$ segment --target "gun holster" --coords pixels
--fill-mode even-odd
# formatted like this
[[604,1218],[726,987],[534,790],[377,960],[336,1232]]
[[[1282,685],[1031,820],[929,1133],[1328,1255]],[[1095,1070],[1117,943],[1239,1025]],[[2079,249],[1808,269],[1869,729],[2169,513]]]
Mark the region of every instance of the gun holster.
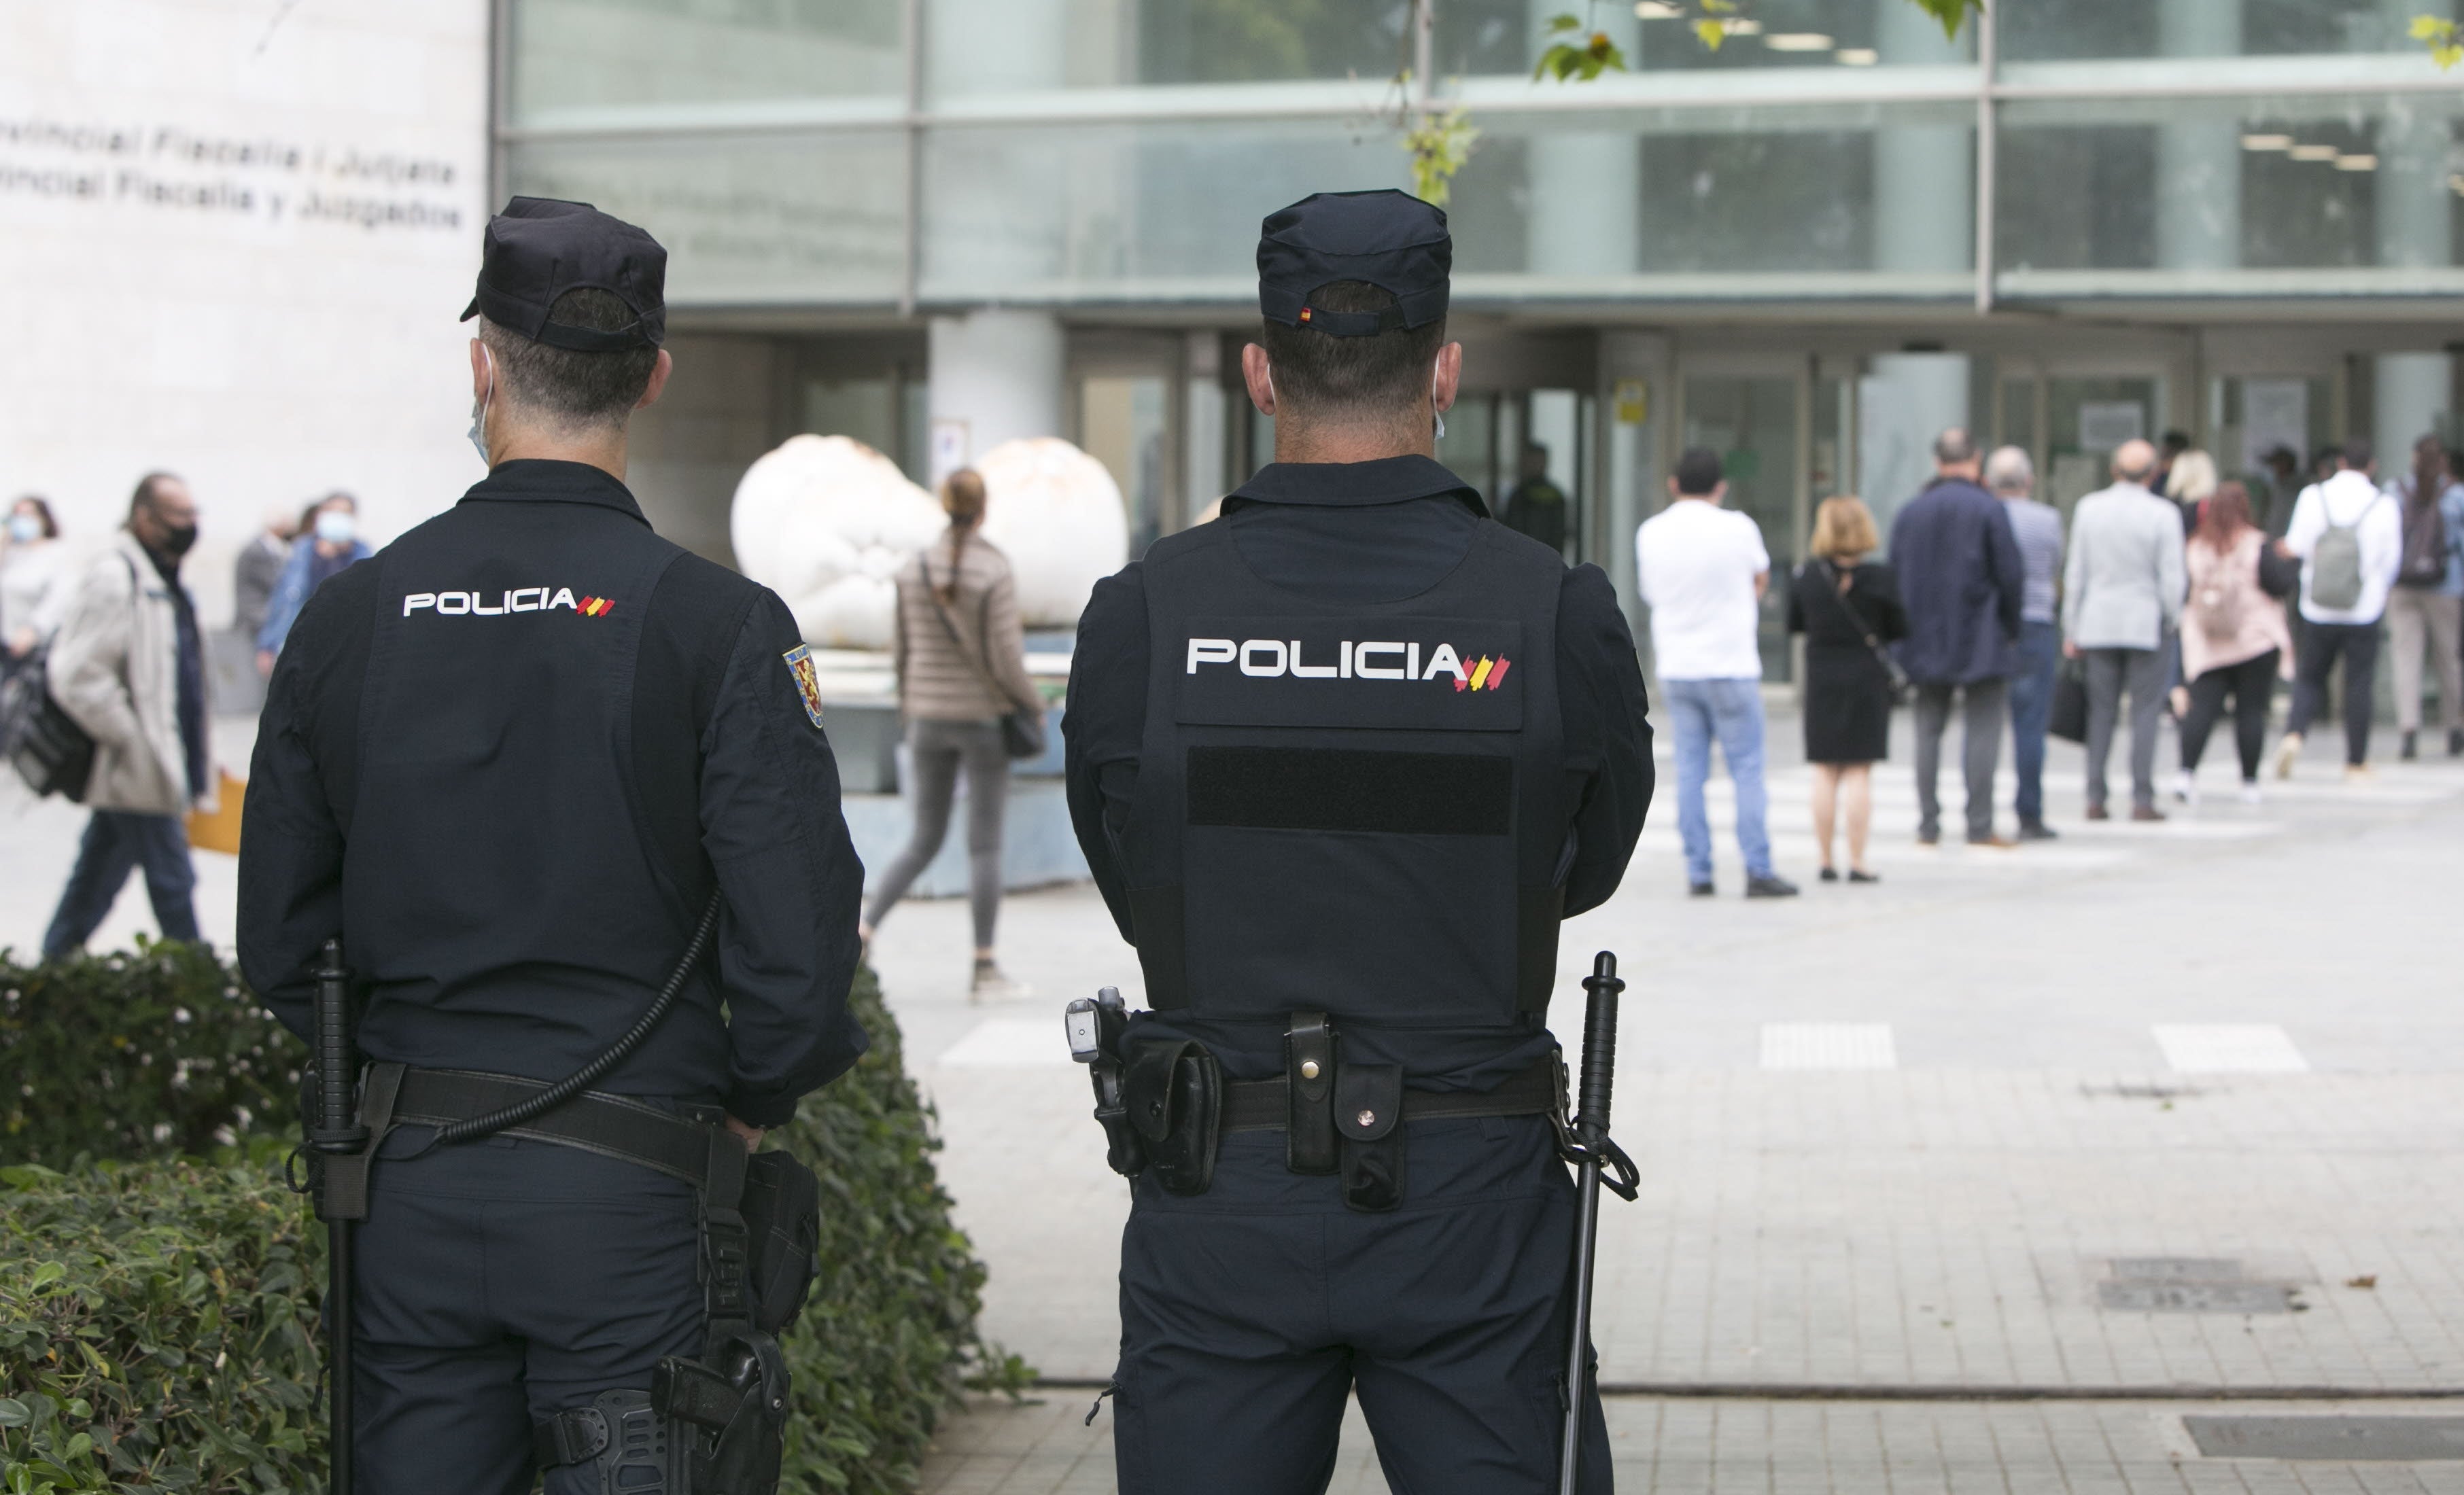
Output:
[[672,1356],[661,1361],[654,1373],[649,1404],[667,1425],[671,1462],[675,1478],[668,1495],[773,1495],[780,1479],[790,1379],[775,1338],[757,1330],[728,1335],[715,1353],[699,1360]]
[[1149,1164],[1167,1192],[1183,1196],[1202,1195],[1211,1185],[1221,1115],[1221,1079],[1218,1062],[1204,1046],[1192,1040],[1166,1040],[1132,1044],[1123,1083],[1125,1106]]

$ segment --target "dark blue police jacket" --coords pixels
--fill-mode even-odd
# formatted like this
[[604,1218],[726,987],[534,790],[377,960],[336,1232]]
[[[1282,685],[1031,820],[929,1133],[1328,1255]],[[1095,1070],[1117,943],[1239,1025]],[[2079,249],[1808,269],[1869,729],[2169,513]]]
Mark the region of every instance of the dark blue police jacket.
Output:
[[1489,520],[1478,494],[1431,458],[1407,456],[1348,465],[1271,464],[1226,499],[1219,525],[1173,538],[1096,588],[1080,624],[1065,726],[1071,815],[1099,888],[1149,977],[1143,1032],[1198,1037],[1237,1079],[1279,1073],[1286,1012],[1309,1007],[1335,1013],[1350,1059],[1400,1065],[1419,1088],[1487,1089],[1546,1053],[1556,920],[1596,906],[1615,890],[1639,835],[1653,782],[1643,687],[1631,636],[1605,574],[1588,565],[1568,570],[1549,550]]
[[558,1080],[629,1027],[669,975],[715,887],[725,895],[715,944],[657,1032],[599,1088],[725,1107],[755,1126],[784,1123],[801,1096],[850,1066],[868,1042],[847,1009],[862,871],[843,825],[835,763],[797,665],[802,639],[776,595],[654,535],[624,484],[600,469],[559,461],[505,462],[450,510],[331,580],[310,598],[276,666],[256,743],[243,829],[238,948],[248,980],[287,1025],[306,1037],[314,963],[323,939],[338,934],[367,994],[359,1041],[371,1059]]

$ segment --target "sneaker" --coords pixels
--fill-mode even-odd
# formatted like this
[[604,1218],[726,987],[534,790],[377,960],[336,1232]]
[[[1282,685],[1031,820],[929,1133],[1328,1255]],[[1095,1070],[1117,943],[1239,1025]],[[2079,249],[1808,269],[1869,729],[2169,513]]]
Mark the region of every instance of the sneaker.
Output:
[[2279,742],[2275,758],[2275,775],[2280,780],[2289,779],[2301,751],[2302,742],[2300,737],[2288,733]]
[[2357,764],[2348,764],[2344,770],[2344,779],[2347,783],[2366,783],[2374,780],[2375,777],[2374,767],[2365,762]]
[[2023,822],[2019,825],[2018,838],[2021,842],[2040,842],[2057,839],[2057,832],[2041,821]]
[[2145,823],[2165,821],[2167,816],[2151,804],[2134,804],[2130,814],[2131,821]]
[[2172,793],[2174,802],[2194,807],[2198,802],[2198,791],[2193,771],[2186,768],[2178,772]]
[[1877,873],[1860,869],[1852,869],[1847,876],[1847,881],[1852,884],[1877,884],[1881,880]]
[[1800,893],[1797,886],[1774,874],[1749,877],[1745,897],[1749,899],[1793,897]]
[[1838,874],[1833,866],[1825,866],[1819,869],[1818,877],[1821,882],[1828,883],[1837,883],[1839,879]]
[[1705,881],[1690,884],[1688,890],[1689,896],[1698,898],[1714,896],[1716,890],[1713,883]]
[[2401,760],[2409,761],[2417,760],[2417,731],[2407,730],[2401,734],[2399,755]]
[[2085,806],[2084,819],[2093,822],[2108,821],[2112,818],[2107,807],[2102,802],[2091,802]]
[[979,959],[975,964],[970,990],[970,1000],[976,1002],[1007,1001],[1031,998],[1034,994],[1033,987],[1008,977],[992,959]]
[[2255,779],[2247,779],[2241,781],[2239,793],[2239,802],[2246,805],[2257,805],[2263,802],[2263,798],[2258,780]]
[[2013,849],[2019,844],[2014,840],[2004,838],[1991,831],[1981,834],[1971,834],[1967,837],[1967,844],[1970,846],[1998,849]]

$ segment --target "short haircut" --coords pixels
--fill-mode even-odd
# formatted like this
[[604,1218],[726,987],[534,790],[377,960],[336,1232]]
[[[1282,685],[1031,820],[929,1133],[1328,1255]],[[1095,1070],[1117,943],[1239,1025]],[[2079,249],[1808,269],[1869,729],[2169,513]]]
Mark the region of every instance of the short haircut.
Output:
[[11,514],[17,509],[31,504],[38,519],[45,539],[57,539],[59,532],[57,522],[53,510],[46,499],[39,495],[31,494],[21,495],[9,506]]
[[1880,539],[1873,516],[1860,499],[1853,495],[1837,495],[1820,501],[1807,548],[1811,554],[1825,560],[1849,559],[1872,553],[1880,548]]
[[2003,446],[1990,454],[1984,468],[1985,485],[1997,494],[2024,494],[2032,488],[2035,476],[2031,458],[2024,449],[2014,446]]
[[1719,454],[1707,448],[1699,446],[1686,449],[1678,459],[1673,474],[1679,495],[1690,496],[1708,496],[1723,481],[1723,465]]
[[141,510],[152,510],[156,501],[156,491],[161,483],[179,481],[176,475],[166,472],[158,471],[147,473],[139,480],[132,494],[129,508],[129,517],[133,518]]
[[[1343,337],[1264,319],[1260,341],[1267,356],[1277,402],[1306,416],[1387,416],[1409,407],[1431,394],[1436,356],[1446,339],[1443,318],[1416,328],[1396,327],[1369,336]],[[1307,297],[1310,308],[1331,312],[1381,312],[1399,303],[1394,294],[1361,281],[1343,280],[1318,287]]]
[[2178,453],[2189,450],[2192,444],[2191,437],[2185,431],[2176,429],[2167,430],[2162,437],[2162,446],[2167,453]]
[[2347,439],[2342,446],[2340,456],[2344,466],[2355,471],[2366,469],[2374,459],[2374,451],[2368,439],[2357,435]]
[[1947,466],[1963,464],[1976,459],[1978,452],[1974,440],[1966,429],[1953,427],[1946,429],[1934,440],[1932,451],[1938,464]]
[[[502,391],[511,403],[544,415],[563,426],[589,427],[621,426],[645,393],[660,350],[651,346],[628,347],[610,352],[584,352],[536,341],[482,318],[478,334],[493,354]],[[549,309],[550,321],[593,331],[619,331],[632,327],[638,319],[634,309],[611,291],[580,287],[561,294]]]

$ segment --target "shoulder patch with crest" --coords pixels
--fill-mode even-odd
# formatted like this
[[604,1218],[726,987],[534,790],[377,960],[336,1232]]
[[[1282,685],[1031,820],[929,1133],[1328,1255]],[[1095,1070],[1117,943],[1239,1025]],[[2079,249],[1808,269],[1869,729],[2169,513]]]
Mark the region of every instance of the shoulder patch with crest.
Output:
[[782,654],[804,710],[815,727],[820,728],[824,723],[824,708],[817,667],[812,658],[810,645],[800,645]]

